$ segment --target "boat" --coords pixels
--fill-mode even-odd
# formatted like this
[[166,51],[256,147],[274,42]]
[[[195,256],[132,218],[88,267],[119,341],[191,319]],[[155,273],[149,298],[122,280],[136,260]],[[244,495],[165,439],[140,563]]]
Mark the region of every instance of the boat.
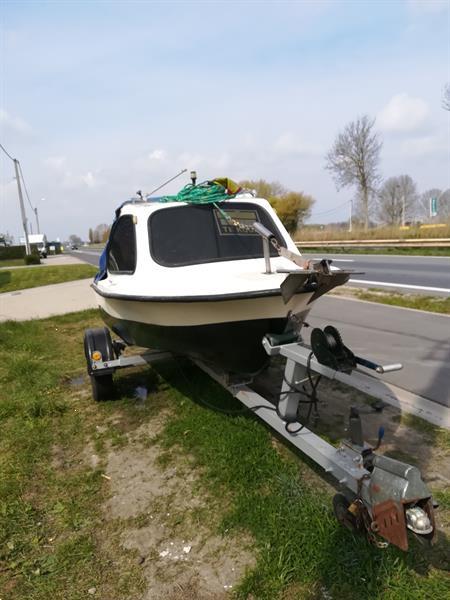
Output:
[[310,262],[303,258],[269,202],[222,179],[187,186],[175,197],[138,197],[124,203],[118,209],[93,287],[102,318],[108,327],[128,345],[169,351],[176,355],[185,356],[233,374],[252,375],[263,369],[268,359],[261,343],[265,335],[299,338],[305,319],[313,304],[321,295],[349,280],[349,272],[331,268],[328,261]]

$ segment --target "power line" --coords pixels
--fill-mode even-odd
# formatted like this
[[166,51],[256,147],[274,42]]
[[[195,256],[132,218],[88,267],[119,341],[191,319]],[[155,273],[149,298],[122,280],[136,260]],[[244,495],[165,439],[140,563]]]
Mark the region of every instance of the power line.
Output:
[[0,147],[3,151],[8,157],[9,158],[13,161],[14,161],[14,159],[7,151],[1,143],[0,142]]
[[18,162],[20,174],[24,188],[27,199],[31,209],[34,213],[35,210],[31,203],[27,189],[25,182],[21,165],[19,161],[16,162]]
[[338,210],[351,203],[351,201],[352,200],[344,202],[344,203],[333,208],[328,210],[319,212],[317,213],[313,213],[309,218],[322,215],[337,211]]

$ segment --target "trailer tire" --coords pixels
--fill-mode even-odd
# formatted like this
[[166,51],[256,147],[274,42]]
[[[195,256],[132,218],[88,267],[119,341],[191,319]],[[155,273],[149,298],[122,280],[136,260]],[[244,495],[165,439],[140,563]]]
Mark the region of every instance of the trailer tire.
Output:
[[88,374],[93,376],[93,372],[91,366],[91,356],[94,351],[98,351],[101,353],[103,361],[110,361],[115,359],[115,353],[110,333],[107,327],[101,328],[91,328],[86,330],[84,334],[84,350],[86,359]]
[[358,525],[357,520],[353,514],[348,510],[350,503],[346,497],[343,494],[339,493],[333,497],[333,508],[335,516],[339,523],[355,534],[358,530]]
[[112,374],[108,374],[104,375],[98,376],[90,375],[92,391],[93,399],[98,402],[109,400],[113,397],[114,391],[113,377]]
[[107,327],[101,328],[93,328],[85,330],[84,339],[84,349],[88,373],[91,380],[92,394],[95,401],[104,401],[112,398],[114,392],[113,377],[113,373],[114,369],[103,369],[101,373],[92,369],[91,359],[93,351],[100,351],[103,361],[107,362],[115,359],[115,352],[110,333]]

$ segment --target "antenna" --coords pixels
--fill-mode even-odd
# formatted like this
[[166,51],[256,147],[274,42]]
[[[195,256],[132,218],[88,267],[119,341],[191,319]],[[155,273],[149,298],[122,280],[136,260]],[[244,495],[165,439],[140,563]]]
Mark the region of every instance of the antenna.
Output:
[[182,170],[177,174],[171,178],[166,181],[162,184],[153,190],[148,194],[146,194],[146,196],[150,196],[174,180],[187,171],[186,167],[185,169]]

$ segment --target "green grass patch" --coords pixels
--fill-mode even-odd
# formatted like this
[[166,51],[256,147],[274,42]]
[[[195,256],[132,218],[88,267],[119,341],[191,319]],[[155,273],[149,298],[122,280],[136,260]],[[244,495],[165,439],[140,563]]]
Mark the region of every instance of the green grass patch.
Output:
[[[450,314],[450,298],[416,295],[391,292],[386,292],[382,290],[373,289],[365,290],[357,288],[351,288],[351,296],[361,300],[414,309],[443,314]],[[344,286],[337,295],[345,295],[346,290]]]
[[331,495],[315,482],[306,464],[277,451],[268,430],[253,416],[227,416],[201,406],[201,397],[220,408],[238,409],[239,405],[225,392],[196,369],[190,368],[184,377],[167,367],[157,370],[171,384],[177,403],[176,414],[160,437],[160,443],[192,456],[202,476],[204,488],[213,500],[226,497],[231,508],[223,514],[222,532],[250,532],[257,549],[257,566],[245,577],[236,593],[236,597],[272,600],[276,598],[342,598],[358,600],[362,598],[400,600],[440,597],[449,592],[449,584],[445,571],[449,565],[442,548],[435,559],[413,541],[410,553],[406,554],[392,547],[382,551],[370,546],[365,539],[353,535],[337,524],[331,510]]
[[315,254],[350,254],[383,255],[400,255],[423,256],[450,256],[450,247],[413,247],[409,248],[401,247],[381,247],[374,248],[360,247],[358,248],[338,246],[319,246],[315,247],[303,246],[299,240],[299,249],[304,255]]
[[421,418],[411,414],[403,413],[399,418],[399,422],[400,422],[407,427],[414,429],[419,432],[424,434],[433,444],[445,450],[450,450],[450,431],[446,429],[437,426]]
[[[121,534],[128,524],[106,519],[101,505],[108,499],[109,485],[102,476],[106,452],[129,443],[127,434],[163,410],[170,415],[157,443],[163,446],[161,466],[182,456],[194,464],[199,477],[198,492],[211,500],[207,508],[216,511],[214,520],[199,510],[198,523],[206,527],[219,520],[222,536],[243,534],[253,540],[257,562],[235,592],[237,598],[271,599],[284,598],[406,599],[443,598],[448,594],[448,541],[439,539],[436,550],[429,552],[414,543],[409,555],[392,548],[377,550],[338,525],[331,510],[331,495],[326,486],[318,484],[318,476],[305,462],[277,443],[263,424],[247,412],[220,387],[193,366],[172,362],[152,369],[124,371],[117,376],[118,400],[94,405],[86,385],[74,386],[70,382],[85,372],[82,338],[84,328],[100,325],[96,310],[38,321],[0,323],[0,583],[1,597],[10,600],[75,600],[89,598],[88,589],[97,588],[93,597],[118,600],[141,598],[147,585],[133,553],[120,547]],[[137,384],[145,384],[151,392],[150,401],[142,405],[130,400]],[[101,460],[94,469],[82,457],[88,446],[97,452]],[[202,398],[215,407],[237,411],[234,415],[221,414],[202,405]],[[145,526],[146,516],[137,517],[134,526]]]
[[18,258],[16,259],[0,260],[0,269],[13,266],[25,266],[24,259],[22,258]]
[[5,269],[0,270],[0,293],[7,292],[70,281],[92,277],[99,270],[90,265],[84,264],[76,264],[74,265],[69,265],[33,267],[20,269],[13,269],[9,270]]
[[70,386],[70,378],[84,372],[85,367],[82,345],[82,331],[86,327],[98,324],[96,311],[38,321],[0,323],[0,430],[0,597],[16,600],[78,599],[90,597],[87,589],[94,587],[102,591],[98,597],[124,600],[140,596],[143,586],[142,575],[126,555],[116,552],[111,555],[107,547],[115,533],[113,527],[104,521],[101,506],[106,493],[100,467],[94,469],[84,463],[81,458],[86,445],[94,440],[97,427],[104,426],[103,422],[111,410],[111,406],[94,407],[86,386],[81,390]]

